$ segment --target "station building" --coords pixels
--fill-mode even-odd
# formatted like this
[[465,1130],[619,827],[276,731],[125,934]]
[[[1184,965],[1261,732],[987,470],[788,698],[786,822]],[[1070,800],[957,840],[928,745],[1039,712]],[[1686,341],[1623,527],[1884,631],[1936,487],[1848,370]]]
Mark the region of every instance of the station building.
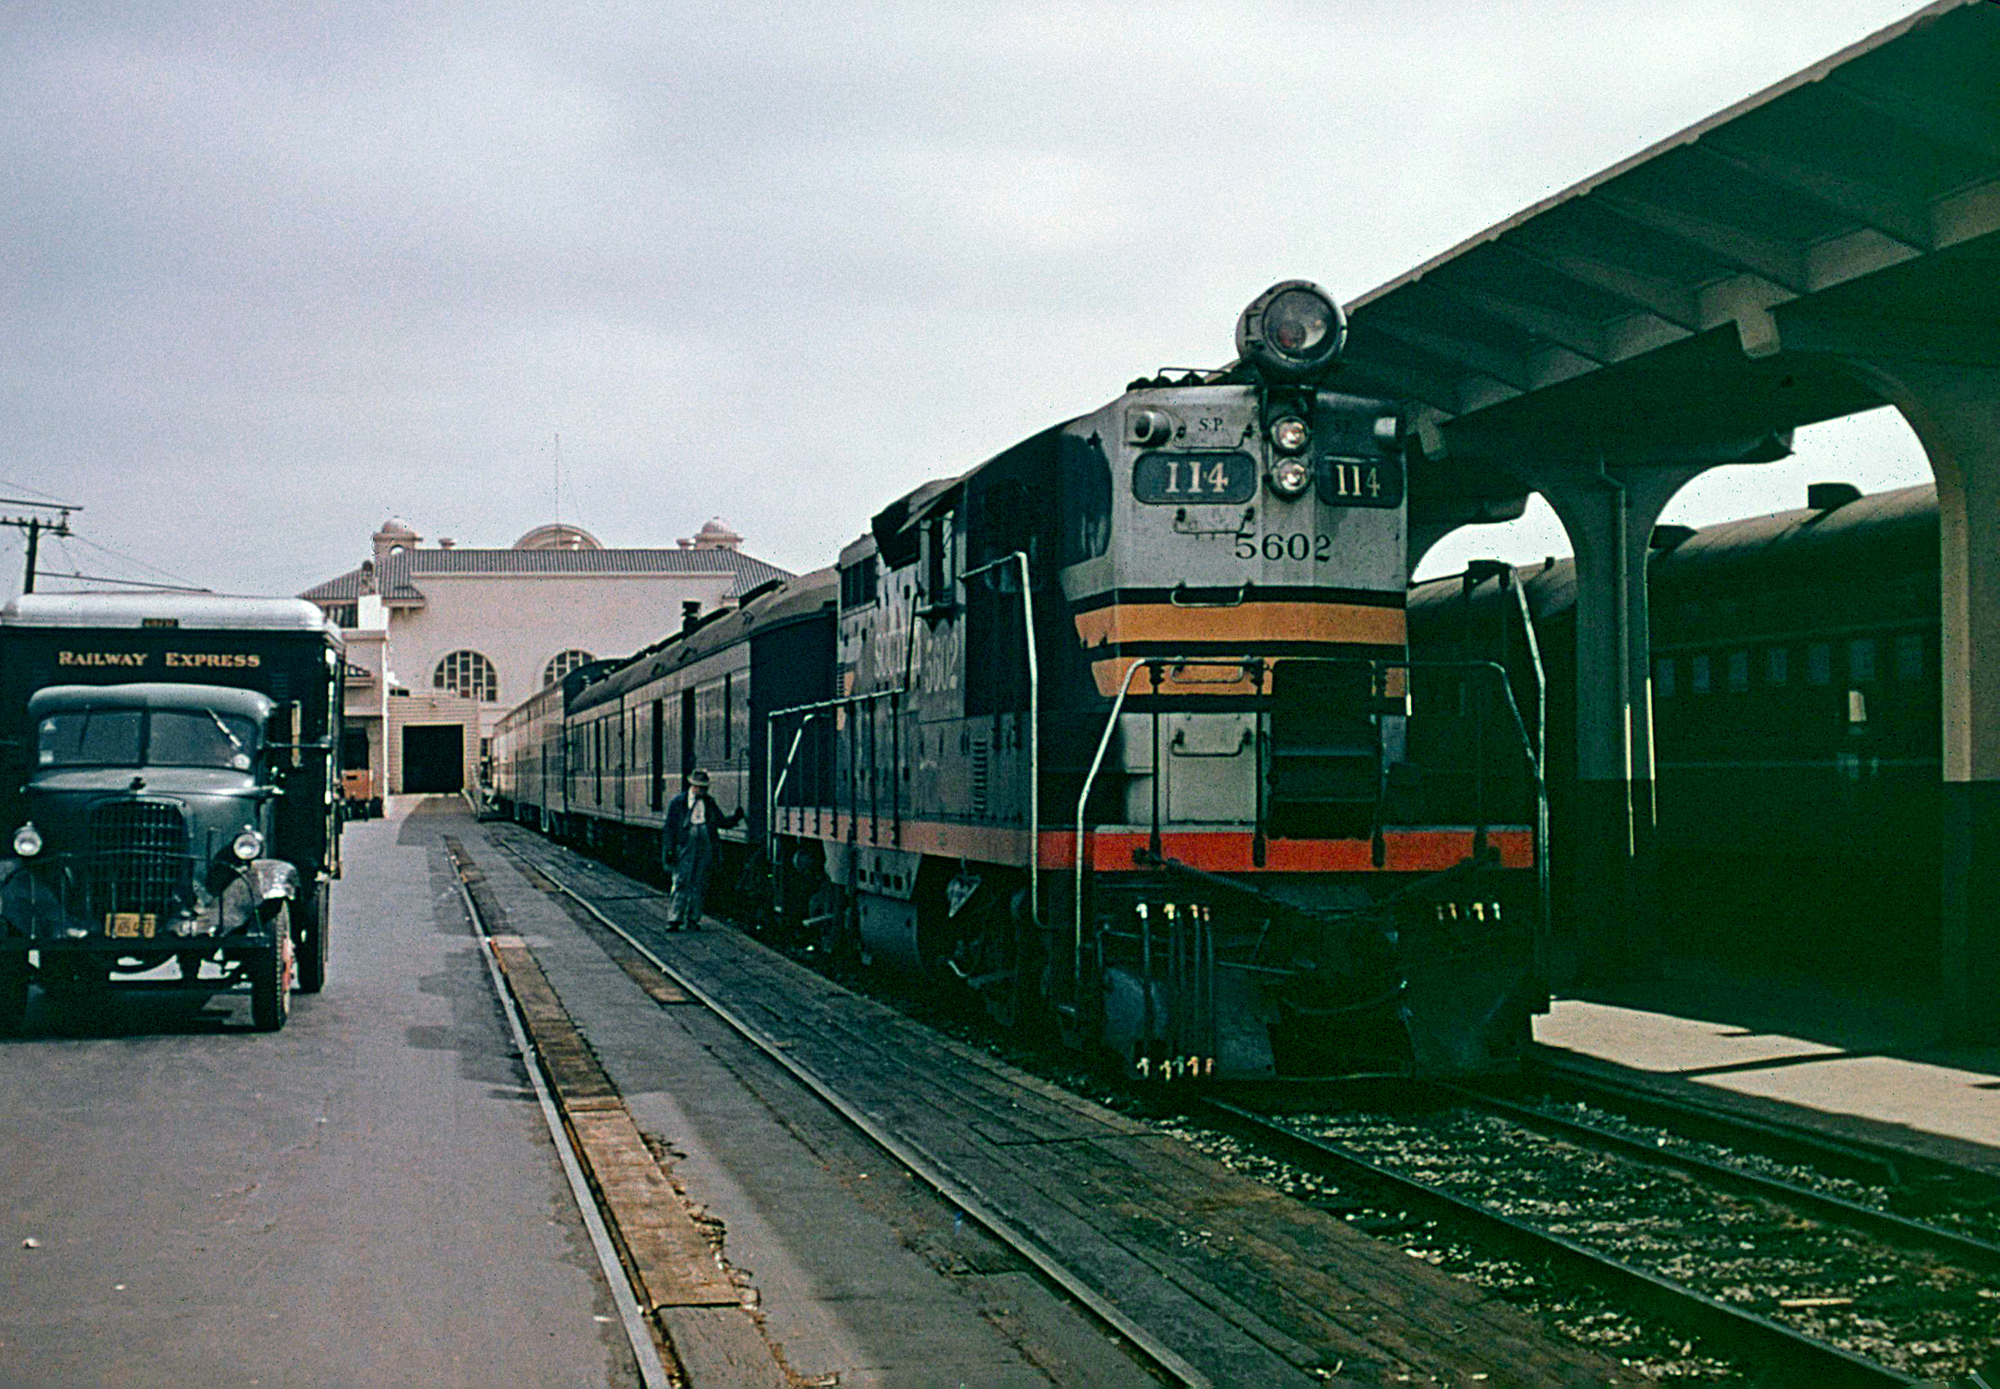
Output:
[[369,768],[379,792],[456,791],[477,781],[493,727],[506,711],[591,659],[628,655],[681,625],[689,616],[734,605],[745,592],[788,572],[741,552],[741,537],[715,519],[671,549],[611,549],[574,524],[537,526],[507,548],[464,548],[445,538],[431,545],[403,521],[391,518],[373,535],[371,555],[356,568],[303,592],[340,626],[347,644],[347,768]]

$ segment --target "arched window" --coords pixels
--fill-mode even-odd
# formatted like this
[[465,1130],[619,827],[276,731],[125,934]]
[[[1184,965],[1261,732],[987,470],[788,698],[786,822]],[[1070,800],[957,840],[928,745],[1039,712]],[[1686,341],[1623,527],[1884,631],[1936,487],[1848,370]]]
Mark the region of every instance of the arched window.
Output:
[[579,649],[568,649],[559,653],[550,660],[544,670],[543,681],[544,686],[560,682],[569,674],[583,665],[595,659],[589,652]]
[[495,667],[486,657],[475,651],[462,649],[450,653],[439,662],[433,674],[433,687],[466,698],[495,703],[498,698],[498,682]]

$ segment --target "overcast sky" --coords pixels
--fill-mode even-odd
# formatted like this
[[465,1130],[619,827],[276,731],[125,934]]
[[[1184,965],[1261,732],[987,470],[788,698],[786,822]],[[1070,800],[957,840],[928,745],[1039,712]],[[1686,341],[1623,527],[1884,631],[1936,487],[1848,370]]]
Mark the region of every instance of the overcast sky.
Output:
[[[558,514],[579,523],[613,546],[669,545],[720,514],[758,556],[792,569],[818,567],[895,495],[1113,397],[1138,373],[1229,360],[1236,312],[1272,280],[1302,275],[1348,300],[1468,236],[1911,12],[1914,0],[1562,0],[1141,4],[692,4],[124,2],[15,0],[0,10],[0,306],[0,488],[78,503],[77,540],[44,546],[44,568],[291,593],[354,566],[385,517],[467,545],[504,545]],[[1929,476],[1901,421],[1879,413],[1802,434],[1798,461],[1698,481],[1669,515],[1698,522],[1800,504],[1806,479],[1845,478],[1872,490]],[[1433,560],[1566,549],[1557,527],[1449,542]],[[18,588],[20,543],[0,532],[0,571]]]

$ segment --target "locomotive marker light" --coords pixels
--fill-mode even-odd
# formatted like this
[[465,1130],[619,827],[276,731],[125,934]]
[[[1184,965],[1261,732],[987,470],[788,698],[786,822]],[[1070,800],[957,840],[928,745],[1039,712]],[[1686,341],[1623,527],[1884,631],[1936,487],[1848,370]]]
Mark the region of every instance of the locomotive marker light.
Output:
[[1310,431],[1304,421],[1297,416],[1287,415],[1276,420],[1271,427],[1272,445],[1280,452],[1288,455],[1302,453],[1310,441]]
[[1285,498],[1296,498],[1306,490],[1312,479],[1312,470],[1305,461],[1297,458],[1282,458],[1274,462],[1268,473],[1268,479],[1274,491]]
[[1347,325],[1343,311],[1330,295],[1307,280],[1287,280],[1270,287],[1247,307],[1239,319],[1236,337],[1237,353],[1267,381],[1283,383],[1310,383],[1327,374],[1337,365],[1345,344]]

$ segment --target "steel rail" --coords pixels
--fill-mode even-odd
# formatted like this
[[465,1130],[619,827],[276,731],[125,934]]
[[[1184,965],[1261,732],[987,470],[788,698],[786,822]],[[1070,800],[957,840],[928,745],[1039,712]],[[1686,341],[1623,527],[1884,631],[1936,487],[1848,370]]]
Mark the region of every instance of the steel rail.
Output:
[[491,946],[492,941],[459,867],[455,862],[454,876],[468,920],[479,943],[479,951],[526,1071],[566,1179],[616,1307],[645,1389],[670,1389],[674,1382],[661,1360],[655,1341],[635,1298],[623,1263],[616,1251],[539,1064],[539,1054],[529,1036]]
[[1300,1131],[1273,1118],[1211,1096],[1204,1103],[1231,1124],[1297,1154],[1309,1164],[1386,1186],[1403,1199],[1459,1220],[1469,1220],[1502,1237],[1574,1266],[1592,1280],[1613,1287],[1641,1302],[1662,1319],[1695,1329],[1752,1357],[1761,1357],[1756,1367],[1767,1373],[1781,1369],[1804,1386],[1908,1386],[1916,1381],[1874,1361],[1811,1338],[1757,1314],[1716,1300],[1653,1272],[1625,1262],[1373,1162],[1336,1143]]
[[1635,1113],[1666,1116],[1659,1121],[1690,1134],[1695,1128],[1706,1128],[1720,1142],[1742,1146],[1761,1144],[1768,1153],[1784,1154],[1858,1179],[1901,1187],[1912,1172],[1975,1182],[1991,1192],[2000,1190],[2000,1174],[1892,1144],[1849,1135],[1834,1137],[1812,1127],[1738,1113],[1726,1107],[1691,1097],[1680,1098],[1648,1086],[1630,1083],[1563,1060],[1545,1048],[1537,1048],[1531,1058],[1533,1078],[1568,1092]]
[[2000,1245],[1716,1160],[1655,1145],[1623,1133],[1455,1085],[1440,1084],[1443,1093],[1521,1125],[1615,1151],[1649,1165],[1669,1167],[1699,1175],[1709,1182],[1803,1210],[1822,1220],[1840,1224],[1905,1245],[1946,1255],[1989,1271],[2000,1270]]
[[[654,950],[604,913],[588,899],[538,865],[531,865],[544,879],[641,954],[672,981],[716,1015],[924,1183],[1023,1258],[1177,1383],[1191,1389],[1214,1389],[1214,1380],[1124,1313],[1029,1235],[952,1177],[922,1151],[878,1123],[786,1051],[780,1043],[661,958]],[[528,858],[510,845],[496,845],[524,864]]]

